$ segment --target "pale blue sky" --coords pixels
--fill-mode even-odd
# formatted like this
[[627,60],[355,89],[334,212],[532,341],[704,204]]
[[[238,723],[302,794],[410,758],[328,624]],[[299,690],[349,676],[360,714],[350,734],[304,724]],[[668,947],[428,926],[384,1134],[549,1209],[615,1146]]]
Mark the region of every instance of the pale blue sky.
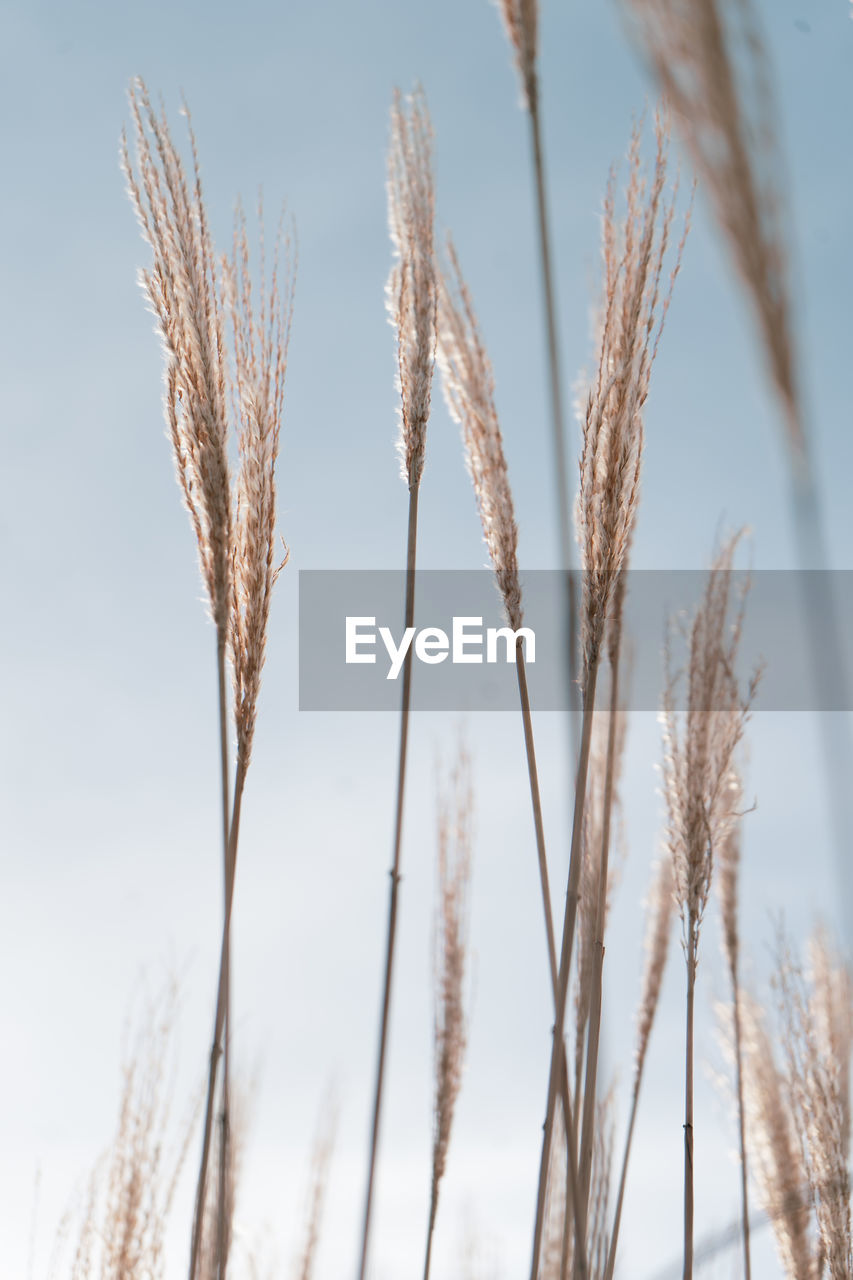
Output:
[[[297,224],[300,261],[280,463],[280,525],[293,559],[278,588],[244,828],[234,927],[238,1031],[244,1063],[263,1067],[249,1134],[240,1222],[250,1238],[268,1221],[285,1265],[300,1231],[310,1135],[330,1075],[337,1081],[342,1113],[318,1280],[351,1274],[362,1193],[384,928],[397,724],[393,717],[301,715],[296,711],[296,572],[299,568],[396,567],[402,563],[406,496],[395,454],[394,345],[382,298],[389,262],[383,170],[392,87],[424,83],[435,127],[439,224],[452,228],[493,361],[525,566],[553,566],[555,543],[525,122],[498,14],[486,0],[319,1],[314,4],[4,4],[0,10],[0,125],[4,174],[0,242],[0,376],[6,485],[0,527],[5,613],[2,652],[2,898],[0,1234],[6,1275],[24,1275],[35,1168],[43,1169],[37,1274],[43,1274],[55,1222],[113,1129],[122,1021],[137,979],[176,966],[183,976],[182,1088],[195,1087],[207,1048],[218,926],[214,656],[187,519],[180,506],[161,415],[161,354],[134,278],[146,255],[117,168],[128,79],[141,73],[180,133],[180,92],[191,103],[214,233],[227,244],[237,194],[250,206],[260,183],[270,212],[284,199]],[[551,1018],[520,732],[512,715],[470,720],[478,805],[473,914],[474,1004],[470,1053],[436,1237],[435,1280],[456,1280],[466,1223],[489,1266],[475,1280],[522,1275],[532,1222]],[[721,524],[752,526],[752,563],[770,569],[794,564],[779,426],[748,314],[700,199],[649,399],[644,489],[634,562],[639,568],[702,567]],[[776,75],[797,237],[797,309],[827,527],[836,567],[851,568],[849,346],[853,25],[846,0],[761,0]],[[652,91],[609,3],[544,0],[541,24],[543,102],[566,382],[588,361],[601,191]],[[453,750],[453,717],[415,718],[394,1024],[375,1234],[375,1280],[419,1276],[428,1187],[434,757]],[[749,787],[760,803],[747,828],[743,895],[754,968],[766,971],[771,913],[784,910],[798,932],[835,901],[811,718],[759,716],[750,735]],[[643,1280],[679,1252],[681,956],[674,945],[625,1211],[623,1276]],[[608,946],[607,1062],[627,1085],[645,887],[659,827],[654,716],[636,716],[626,769],[628,859]],[[486,558],[458,440],[436,389],[421,500],[421,564],[478,568]],[[725,1106],[702,1075],[696,1136],[699,1234],[728,1221],[738,1203],[733,1130]],[[548,715],[537,726],[555,885],[565,869],[567,807],[563,728]],[[710,1005],[725,991],[714,917],[703,935],[699,1056],[719,1069]],[[182,1274],[189,1188],[177,1207],[172,1275]],[[777,1275],[769,1250],[756,1276]],[[708,1276],[735,1274],[727,1258]]]

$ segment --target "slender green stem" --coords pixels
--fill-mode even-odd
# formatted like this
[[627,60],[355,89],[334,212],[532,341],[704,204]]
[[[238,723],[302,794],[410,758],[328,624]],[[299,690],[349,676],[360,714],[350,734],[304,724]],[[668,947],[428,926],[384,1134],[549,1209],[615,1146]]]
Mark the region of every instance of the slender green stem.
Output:
[[[547,939],[552,991],[556,1010],[558,998],[558,975],[553,918],[537,765],[522,640],[516,642],[516,663],[532,806],[533,810],[542,897]],[[585,1220],[582,1201],[579,1192],[574,1114],[569,1088],[566,1055],[563,1051],[560,1072],[560,1086],[567,1141],[567,1177],[575,1228],[577,1266],[582,1280],[586,1280],[587,1271],[584,1245],[585,1233]]]
[[[223,836],[224,925],[223,930],[223,942],[227,934],[230,917],[229,887],[230,843],[230,819],[228,757],[228,710],[226,680],[226,635],[224,629],[220,629],[217,638],[217,668]],[[220,974],[215,1033],[210,1055],[209,1084],[199,1175],[197,1186],[190,1257],[189,1280],[196,1280],[199,1261],[203,1223],[207,1171],[211,1141],[213,1114],[213,1094],[221,1040],[220,1008],[222,981],[222,961],[220,961]]]
[[562,937],[555,1026],[553,1032],[546,1113],[540,1164],[530,1276],[530,1280],[538,1280],[556,1102],[558,1092],[561,1058],[565,1058],[563,1043],[566,1005],[573,948],[579,888],[581,839],[592,726],[599,659],[596,655],[590,660],[586,676],[583,699],[583,718],[575,790],[570,859]]
[[616,618],[617,637],[611,651],[611,696],[608,722],[598,887],[596,907],[592,980],[588,1026],[581,1148],[579,1167],[580,1187],[584,1213],[588,1214],[594,1140],[596,1093],[601,1021],[605,923],[606,917],[611,821],[613,801],[616,742],[618,718],[620,642],[621,624]]
[[[381,1114],[381,1108],[390,1008],[396,928],[400,860],[402,840],[403,814],[410,706],[412,649],[410,645],[404,661],[393,856],[390,878],[389,911],[384,983],[369,1160],[358,1280],[364,1280],[366,1271],[374,1184]],[[405,618],[406,629],[413,625],[417,531],[418,486],[412,486],[409,492]]]

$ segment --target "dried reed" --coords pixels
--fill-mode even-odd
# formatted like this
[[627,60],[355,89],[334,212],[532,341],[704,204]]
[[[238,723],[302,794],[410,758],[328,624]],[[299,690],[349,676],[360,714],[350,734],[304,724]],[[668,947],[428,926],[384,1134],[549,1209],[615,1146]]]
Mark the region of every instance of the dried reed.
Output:
[[313,1280],[324,1204],[337,1122],[337,1107],[327,1101],[322,1110],[322,1119],[314,1144],[311,1163],[312,1167],[310,1201],[305,1234],[305,1240],[295,1272],[295,1280]]
[[438,823],[438,899],[435,914],[435,1088],[431,1190],[423,1280],[429,1279],[432,1247],[441,1180],[445,1171],[455,1106],[461,1084],[467,1035],[463,993],[468,946],[468,926],[472,841],[473,802],[469,759],[462,747],[449,784],[449,793],[440,796]]
[[[131,161],[126,136],[122,134],[122,164],[142,232],[154,252],[153,269],[140,271],[140,281],[157,319],[166,358],[165,412],[173,447],[178,479],[197,539],[201,569],[216,629],[222,807],[224,899],[228,899],[230,806],[229,797],[226,692],[226,661],[233,590],[232,573],[233,537],[230,478],[227,454],[227,377],[222,306],[213,244],[204,205],[195,139],[189,126],[194,175],[190,182],[170,134],[164,111],[156,115],[143,82],[135,79],[128,91],[136,145],[136,171]],[[197,1198],[190,1277],[194,1280],[204,1195],[202,1174]],[[210,1128],[206,1125],[201,1170],[206,1170]],[[217,1039],[212,1052],[211,1075],[219,1052]]]
[[[432,169],[432,131],[424,94],[418,87],[405,103],[396,91],[391,112],[391,143],[388,166],[389,223],[395,260],[387,287],[388,311],[397,336],[398,383],[401,399],[399,449],[403,476],[409,492],[406,574],[405,628],[413,626],[419,486],[423,469],[436,343],[437,277],[434,252],[434,191]],[[360,1280],[365,1280],[381,1113],[395,943],[411,686],[411,648],[404,659],[394,838],[383,996],[359,1272]]]
[[[604,940],[613,875],[609,859],[612,815],[617,803],[617,791],[627,725],[626,716],[619,706],[622,621],[625,576],[623,571],[618,581],[611,612],[608,637],[611,705],[606,719],[607,727],[605,746],[596,753],[594,742],[591,750],[590,781],[584,814],[587,829],[589,814],[596,812],[592,830],[585,830],[585,838],[596,841],[598,847],[589,859],[588,899],[581,916],[586,916],[586,945],[588,953],[585,973],[579,975],[587,1034],[586,1073],[583,1094],[583,1114],[579,1168],[580,1190],[583,1206],[588,1207],[595,1141],[594,1129],[599,1107],[597,1079],[602,999]],[[578,1066],[583,1056],[583,1027],[579,1020],[576,1029],[576,1041],[579,1045]],[[583,873],[582,869],[580,911],[584,900]],[[575,1096],[582,1097],[579,1080]],[[579,946],[579,962],[584,941],[582,937]]]
[[[591,740],[589,776],[584,816],[582,859],[578,912],[578,938],[575,985],[575,1096],[582,1097],[585,1046],[592,994],[592,978],[596,941],[597,908],[607,785],[608,742],[611,718],[609,713],[596,713]],[[613,809],[618,805],[618,783],[627,729],[627,716],[621,709],[616,712],[613,778]],[[605,921],[617,877],[617,868],[610,866],[606,880]]]
[[575,643],[577,608],[570,572],[573,562],[572,533],[563,395],[554,276],[548,212],[537,63],[538,47],[538,0],[497,0],[521,83],[523,103],[529,119],[533,183],[536,203],[539,258],[548,363],[548,387],[550,400],[554,478],[559,526],[560,565],[566,577],[566,611],[565,641],[569,664],[570,694],[574,698],[576,689],[576,652]]
[[681,916],[687,976],[685,1087],[684,1278],[690,1280],[693,1266],[693,1050],[694,996],[700,932],[711,884],[714,858],[734,819],[729,783],[734,752],[741,739],[759,676],[755,673],[744,696],[740,693],[735,669],[743,617],[743,604],[730,622],[730,579],[733,556],[739,535],[732,537],[718,554],[709,574],[703,599],[695,614],[690,633],[685,724],[681,730],[675,707],[676,677],[668,660],[663,713],[664,735],[663,780],[668,812],[667,842],[673,865],[676,898]]
[[[136,80],[129,92],[136,144],[136,171],[123,136],[122,162],[142,230],[154,253],[154,267],[139,276],[157,318],[166,354],[166,412],[180,484],[198,541],[201,566],[216,627],[223,818],[223,927],[214,1030],[190,1262],[190,1280],[196,1276],[200,1257],[218,1061],[224,1046],[219,1205],[225,1206],[228,1177],[230,928],[242,794],[251,751],[269,619],[270,595],[279,569],[275,566],[275,464],[277,458],[292,302],[292,279],[289,268],[281,285],[278,270],[278,243],[269,293],[262,277],[260,308],[253,301],[245,218],[237,216],[233,260],[219,273],[203,200],[195,138],[190,128],[194,181],[188,181],[163,114],[155,114],[143,82]],[[233,662],[237,756],[233,811],[229,799],[225,670],[229,651]],[[233,496],[227,456],[229,398],[233,399],[239,426],[240,468]],[[228,369],[224,331],[226,310],[231,312],[234,338],[234,370]],[[224,1236],[219,1247],[223,1273],[227,1251]]]
[[[517,558],[517,528],[494,393],[494,377],[471,300],[452,241],[448,240],[449,271],[440,278],[438,355],[444,393],[451,416],[461,425],[467,466],[472,479],[484,535],[507,619],[516,636],[515,657],[531,797],[552,990],[556,1004],[558,973],[544,828],[522,636],[523,612]],[[582,1220],[576,1173],[576,1143],[572,1101],[569,1091],[567,1065],[563,1054],[560,1087],[567,1137],[568,1180],[573,1201],[578,1232],[582,1239]],[[583,1268],[583,1250],[579,1250],[579,1265]]]
[[611,1088],[597,1103],[597,1114],[595,1128],[595,1143],[592,1162],[589,1219],[589,1263],[591,1280],[603,1280],[609,1251],[610,1235],[609,1229],[614,1137],[614,1094]]
[[670,281],[670,291],[662,291],[663,271],[673,218],[673,204],[664,197],[668,122],[659,114],[655,127],[657,147],[654,172],[648,185],[642,175],[639,128],[634,130],[630,151],[625,222],[616,221],[613,175],[605,197],[603,228],[604,281],[598,371],[587,397],[584,415],[577,521],[584,575],[581,620],[583,718],[577,768],[569,870],[561,946],[556,1024],[553,1037],[530,1276],[537,1280],[560,1057],[574,941],[581,863],[581,841],[596,687],[605,627],[615,588],[626,559],[638,502],[643,436],[642,411],[648,392],[650,375],[680,258],[680,249]]
[[661,860],[656,869],[648,901],[643,980],[638,1010],[631,1106],[619,1182],[616,1207],[605,1273],[605,1280],[612,1280],[614,1270],[629,1161],[647,1050],[661,990],[671,934],[674,905],[674,882],[672,860],[667,854]]
[[752,1171],[757,1181],[760,1202],[772,1223],[778,1252],[785,1274],[791,1280],[817,1280],[809,1233],[810,1205],[807,1177],[803,1153],[796,1131],[784,1074],[778,1067],[760,1006],[746,992],[742,992],[741,1005],[743,1039],[745,1100]]
[[[741,1015],[741,988],[739,972],[740,940],[738,922],[738,887],[740,856],[740,822],[736,819],[724,835],[720,846],[718,884],[723,924],[724,947],[732,990],[732,1015],[741,1173],[742,1219],[745,1280],[750,1280],[751,1272],[747,1144],[746,1144]],[[742,806],[742,785],[737,771],[732,769],[728,785],[731,794],[729,805],[736,815]]]
[[806,444],[799,398],[790,292],[788,248],[784,232],[784,201],[781,189],[773,97],[768,64],[753,5],[746,0],[622,0],[634,20],[635,30],[678,122],[698,174],[702,177],[716,216],[756,312],[772,375],[784,405],[789,446],[798,466],[805,464]]
[[816,1274],[827,1274],[833,1280],[846,1280],[853,1272],[853,1250],[851,1243],[850,1177],[848,1168],[850,1141],[850,1073],[853,1042],[853,990],[848,970],[832,949],[825,934],[818,931],[811,944],[809,982],[783,941],[776,978],[779,1000],[789,1102],[803,1157],[816,1227],[817,1247]]
[[[786,203],[776,131],[777,112],[766,53],[753,0],[622,0],[662,89],[671,104],[755,314],[769,370],[782,409],[791,485],[791,500],[799,564],[803,614],[810,645],[817,706],[843,707],[848,683],[844,638],[828,576],[807,571],[829,568],[829,551],[808,435],[799,376]],[[839,880],[850,911],[853,901],[849,851],[853,834],[847,788],[853,769],[853,741],[845,717],[821,717],[820,728]]]
[[[172,1088],[169,1076],[174,1057],[174,1032],[177,994],[172,989],[147,1006],[137,1028],[130,1032],[122,1070],[123,1082],[116,1130],[108,1153],[97,1163],[88,1181],[86,1200],[70,1265],[71,1280],[161,1280],[166,1274],[165,1235],[177,1185],[187,1155],[193,1124],[176,1137],[172,1120]],[[60,1252],[71,1222],[63,1223],[58,1243]],[[54,1276],[57,1260],[55,1256],[49,1274]]]
[[[219,1280],[227,1274],[232,1254],[236,1200],[245,1138],[245,1099],[239,1095],[232,1104],[234,1114],[227,1128],[222,1123],[216,1128],[214,1160],[221,1175],[208,1183],[207,1188],[199,1250],[199,1280]],[[222,1177],[223,1162],[225,1173]]]

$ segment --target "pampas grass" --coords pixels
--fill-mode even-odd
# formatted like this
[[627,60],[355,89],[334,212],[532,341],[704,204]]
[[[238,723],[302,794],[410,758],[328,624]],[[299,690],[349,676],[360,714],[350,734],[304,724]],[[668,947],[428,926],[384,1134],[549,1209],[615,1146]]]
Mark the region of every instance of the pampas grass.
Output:
[[[830,554],[804,407],[792,285],[792,255],[777,133],[777,117],[768,58],[753,0],[622,0],[662,89],[670,103],[757,320],[759,336],[782,413],[799,568],[798,582],[811,653],[816,707],[845,707],[850,678],[843,632],[831,586],[824,572],[830,567]],[[853,882],[849,870],[849,850],[853,836],[847,793],[853,766],[853,740],[845,717],[822,717],[820,727],[839,879],[849,912],[853,906]]]
[[[559,526],[559,543],[562,571],[568,575],[572,562],[572,533],[559,336],[555,295],[556,291],[547,198],[538,70],[539,22],[539,0],[498,0],[498,6],[512,51],[530,127],[530,147],[537,219],[537,232],[548,368],[548,389],[550,401],[554,479]],[[567,577],[567,641],[572,687],[574,691],[575,663],[574,635],[576,622],[574,592]]]
[[807,1178],[802,1148],[796,1132],[784,1077],[778,1065],[760,1006],[745,992],[742,998],[742,1010],[745,1059],[745,1096],[752,1167],[757,1179],[760,1202],[772,1222],[778,1253],[786,1276],[795,1280],[816,1280],[808,1232],[810,1212]]
[[[190,128],[194,180],[188,180],[164,115],[155,114],[143,81],[134,81],[129,94],[136,146],[136,167],[131,161],[126,139],[122,139],[122,160],[131,198],[144,234],[154,253],[153,268],[140,272],[140,280],[156,316],[166,355],[166,412],[178,478],[197,538],[201,566],[216,629],[223,823],[223,925],[215,1017],[190,1264],[190,1280],[200,1267],[218,1059],[224,1057],[219,1140],[219,1275],[224,1277],[227,1255],[225,1208],[229,1179],[230,932],[242,796],[250,758],[268,630],[271,592],[280,568],[275,561],[276,488],[274,474],[278,451],[292,303],[292,277],[288,265],[280,278],[278,242],[268,294],[261,251],[261,302],[253,300],[246,220],[238,213],[232,262],[218,265],[204,205],[195,139]],[[232,810],[229,800],[225,658],[230,655],[233,668],[237,761]],[[233,493],[227,454],[229,401],[234,403],[238,423],[240,463]],[[225,316],[230,313],[234,342],[233,369],[227,362]]]
[[[171,1070],[174,1063],[174,1040],[177,1006],[174,988],[147,1004],[135,1027],[128,1024],[118,1117],[112,1143],[89,1177],[83,1214],[78,1224],[68,1274],[71,1280],[164,1280],[166,1273],[165,1239],[178,1182],[187,1156],[193,1125],[183,1124],[176,1134],[172,1118],[173,1104]],[[73,1229],[70,1217],[62,1224],[48,1275],[56,1277],[59,1260]]]
[[[485,540],[507,620],[515,635],[515,659],[532,806],[551,982],[556,1007],[558,996],[558,973],[546,847],[522,634],[523,612],[517,557],[517,529],[499,420],[495,404],[493,372],[452,240],[448,240],[449,272],[441,275],[438,352],[444,392],[449,412],[462,428],[467,466],[472,479]],[[567,1063],[563,1054],[560,1085],[567,1145],[568,1180],[579,1238],[583,1239],[583,1218],[576,1169],[576,1127],[572,1100],[569,1092]],[[580,1268],[584,1267],[581,1249]]]
[[674,878],[671,858],[666,854],[661,859],[654,872],[646,910],[647,915],[644,965],[640,1000],[638,1008],[630,1112],[621,1167],[616,1206],[605,1272],[605,1280],[613,1278],[627,1176],[644,1068],[652,1029],[659,1001],[671,935],[674,910]]
[[[642,177],[638,130],[631,139],[625,220],[617,220],[612,180],[605,198],[603,225],[604,284],[597,373],[587,396],[584,414],[577,521],[584,577],[581,613],[582,693],[583,718],[576,778],[568,881],[561,945],[556,1025],[554,1030],[538,1188],[530,1280],[537,1280],[560,1056],[576,920],[581,864],[581,839],[597,681],[607,618],[616,585],[626,562],[638,501],[643,438],[642,412],[648,393],[650,375],[671,293],[660,288],[673,218],[673,205],[665,199],[667,123],[659,115],[655,128],[657,147],[653,179],[647,187]],[[680,258],[678,254],[671,279],[671,287]]]
[[[777,979],[781,1052],[741,987],[738,900],[740,785],[734,765],[758,679],[741,692],[735,670],[743,619],[728,590],[737,537],[720,550],[690,627],[686,711],[677,710],[678,676],[668,662],[664,699],[665,854],[652,881],[628,1123],[618,1183],[614,1185],[612,1091],[602,1098],[599,1081],[606,931],[614,873],[611,851],[624,743],[623,612],[640,493],[650,380],[688,232],[676,229],[677,189],[668,176],[670,109],[678,120],[751,298],[785,417],[796,485],[814,498],[800,395],[781,200],[772,166],[762,170],[759,143],[770,136],[763,53],[744,0],[739,36],[726,0],[625,0],[669,99],[655,116],[653,160],[644,166],[641,123],[630,134],[623,202],[617,170],[610,174],[603,203],[600,295],[594,322],[594,357],[578,406],[581,440],[575,522],[584,576],[577,653],[583,717],[576,760],[566,895],[558,950],[524,646],[526,637],[516,515],[488,352],[452,240],[444,273],[435,262],[432,131],[423,91],[393,96],[387,191],[393,261],[386,304],[396,339],[400,466],[408,497],[404,623],[414,630],[419,501],[436,361],[451,417],[460,425],[483,532],[515,657],[554,1012],[530,1269],[530,1280],[613,1280],[632,1141],[676,905],[680,913],[686,968],[683,1275],[693,1280],[694,1014],[701,928],[714,881],[718,883],[733,1010],[745,1277],[750,1278],[749,1172],[763,1206],[782,1218],[777,1230],[784,1267],[800,1280],[853,1275],[849,1184],[850,1068],[853,1022],[849,977],[824,938],[814,942],[808,974],[784,951]],[[191,1243],[190,1280],[225,1280],[241,1264],[233,1246],[239,1134],[231,1103],[231,927],[242,804],[254,741],[274,585],[288,553],[276,550],[276,477],[293,294],[289,243],[279,235],[269,276],[262,243],[256,266],[243,213],[238,211],[230,258],[216,254],[205,208],[195,138],[189,129],[190,164],[185,168],[164,117],[137,80],[130,93],[135,159],[123,138],[122,158],[131,198],[153,257],[141,280],[165,354],[165,413],[180,489],[190,516],[217,647],[224,901],[218,985]],[[468,1037],[465,997],[472,802],[467,760],[462,754],[439,816],[431,1169],[423,1274],[428,1280]],[[106,1195],[94,1181],[74,1266],[75,1277],[94,1273],[101,1248],[111,1277],[162,1271],[161,1223],[175,1190],[158,1199],[162,1154],[137,1138],[160,1124],[152,1111],[121,1122]],[[498,0],[530,122],[563,570],[569,570],[571,495],[567,478],[553,267],[547,212],[538,73],[540,13],[536,0]],[[368,1280],[391,1009],[407,778],[413,654],[409,647],[403,665],[386,948],[358,1278]],[[331,1138],[326,1131],[318,1147],[298,1276],[314,1274]],[[574,1027],[567,1026],[568,987],[575,974]],[[229,714],[236,739],[236,772],[229,771]],[[604,679],[609,680],[609,712],[595,706]],[[573,1047],[574,1083],[569,1083],[566,1035]],[[748,100],[743,71],[756,77]],[[225,693],[230,662],[234,695]]]
[[[392,136],[388,165],[388,210],[394,261],[387,288],[388,313],[396,332],[400,399],[400,431],[398,445],[403,478],[408,487],[409,503],[406,565],[405,628],[413,626],[419,487],[424,464],[426,435],[435,358],[438,285],[434,251],[434,200],[431,126],[423,92],[418,88],[405,105],[399,93],[395,93],[391,114]],[[383,996],[359,1271],[360,1280],[365,1280],[380,1125],[395,946],[410,705],[412,649],[408,650],[404,661],[393,852]]]
[[745,1072],[748,1130],[761,1201],[773,1224],[779,1257],[786,1275],[794,1280],[815,1280],[821,1276],[842,1280],[853,1272],[849,1173],[851,1045],[853,1041],[853,988],[848,970],[822,930],[811,938],[807,968],[798,961],[784,935],[779,938],[774,987],[777,995],[778,1037],[776,1050],[765,1018],[754,998],[743,998]]
[[724,946],[732,993],[732,1024],[738,1119],[738,1132],[740,1153],[744,1266],[744,1280],[750,1280],[751,1270],[747,1147],[746,1142],[741,1013],[740,952],[740,935],[738,917],[738,887],[741,856],[741,836],[738,812],[742,807],[742,786],[737,770],[731,769],[729,783],[730,798],[728,804],[736,817],[723,837],[720,847],[718,875],[717,879],[723,924]]
[[669,666],[664,698],[664,746],[663,777],[668,813],[667,842],[673,865],[675,893],[681,916],[683,943],[687,972],[684,1151],[684,1278],[690,1280],[693,1269],[693,1095],[694,997],[700,934],[710,890],[715,857],[735,818],[731,782],[733,755],[742,737],[759,676],[756,672],[745,693],[741,694],[735,672],[742,627],[743,607],[730,618],[730,575],[738,534],[725,544],[714,560],[703,598],[691,625],[687,674],[687,705],[683,727],[674,706],[677,677]]
[[776,977],[789,1100],[803,1157],[816,1228],[816,1270],[835,1280],[844,1280],[853,1273],[849,1162],[850,1140],[850,1074],[853,1039],[853,1009],[851,981],[845,966],[832,949],[825,934],[819,932],[812,938],[808,978],[782,941]]
[[456,1102],[461,1086],[467,1036],[464,992],[468,947],[468,925],[472,848],[473,802],[469,759],[461,747],[447,792],[440,796],[438,822],[438,899],[435,912],[435,993],[434,1070],[435,1086],[431,1186],[423,1280],[429,1280],[432,1249],[441,1182],[445,1171]]

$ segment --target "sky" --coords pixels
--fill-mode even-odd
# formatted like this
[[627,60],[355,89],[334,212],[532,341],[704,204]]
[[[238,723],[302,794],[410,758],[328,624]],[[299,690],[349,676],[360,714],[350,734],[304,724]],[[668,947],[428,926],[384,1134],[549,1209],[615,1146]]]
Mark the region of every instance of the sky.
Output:
[[[181,94],[191,106],[214,238],[229,245],[235,200],[287,208],[296,226],[299,262],[279,465],[279,524],[292,555],[276,591],[252,771],[246,791],[234,924],[236,1056],[251,1092],[237,1222],[241,1240],[289,1268],[302,1234],[312,1138],[332,1088],[340,1112],[317,1273],[320,1280],[353,1275],[364,1182],[384,938],[398,724],[395,714],[298,711],[297,589],[300,569],[396,569],[404,563],[406,496],[395,451],[394,341],[383,304],[390,259],[384,184],[391,91],[423,84],[434,124],[438,227],[452,230],[490,352],[520,533],[521,570],[555,568],[557,551],[526,122],[498,11],[485,0],[264,3],[31,3],[0,7],[0,126],[5,178],[0,214],[0,377],[5,485],[0,531],[6,622],[2,635],[0,1028],[0,1222],[5,1274],[23,1277],[34,1239],[34,1276],[45,1276],[57,1226],[114,1131],[125,1019],[174,974],[179,980],[177,1111],[200,1087],[210,1034],[220,914],[214,639],[163,428],[161,351],[135,277],[147,260],[117,163],[130,77],[141,74],[182,138]],[[524,1273],[530,1245],[552,1018],[518,716],[417,712],[412,729],[396,978],[372,1257],[372,1280],[420,1275],[429,1186],[436,767],[452,760],[461,726],[472,757],[476,799],[469,1048],[434,1245],[435,1280],[506,1280]],[[781,428],[749,313],[701,192],[648,402],[643,491],[632,564],[641,569],[702,569],[722,528],[750,527],[749,560],[757,569],[788,569],[796,563]],[[833,568],[850,569],[849,299],[853,290],[849,148],[853,28],[846,0],[760,0],[775,78],[791,206],[797,323],[815,460]],[[634,118],[653,109],[654,88],[611,3],[542,3],[541,80],[562,358],[567,386],[590,364],[601,199],[610,166],[625,154]],[[818,918],[840,923],[814,714],[758,713],[749,730],[742,900],[747,969],[763,993],[779,914],[799,940]],[[635,1142],[622,1230],[622,1276],[650,1280],[679,1258],[684,962],[674,939]],[[659,728],[653,712],[632,714],[623,794],[627,854],[607,939],[604,1078],[617,1080],[617,1149],[622,1149],[648,874],[660,847]],[[714,1002],[726,994],[714,907],[703,929],[697,1012],[697,1236],[725,1227],[737,1214],[736,1132],[714,1028]],[[420,506],[419,558],[423,568],[482,568],[486,554],[457,434],[436,387]],[[535,721],[553,884],[560,885],[568,860],[567,733],[561,717],[544,712]],[[185,1267],[194,1146],[169,1236],[169,1277]],[[756,1277],[779,1275],[766,1231],[756,1238]],[[737,1275],[737,1257],[721,1254],[706,1276]]]

